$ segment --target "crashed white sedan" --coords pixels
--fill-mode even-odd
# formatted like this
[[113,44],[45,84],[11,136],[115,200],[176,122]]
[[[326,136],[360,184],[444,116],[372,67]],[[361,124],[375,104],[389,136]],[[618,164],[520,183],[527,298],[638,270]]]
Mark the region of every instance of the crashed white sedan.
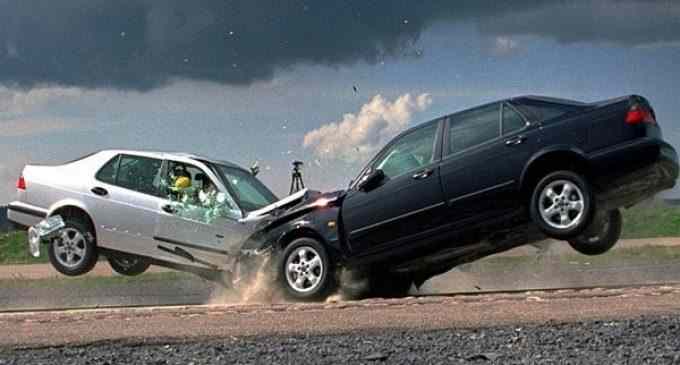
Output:
[[84,274],[93,268],[100,254],[105,255],[114,270],[125,275],[138,275],[154,264],[211,276],[232,265],[244,239],[253,233],[260,217],[275,209],[298,202],[306,194],[305,189],[281,201],[249,171],[231,163],[188,154],[118,150],[105,150],[59,166],[27,165],[17,183],[18,199],[8,205],[8,218],[16,224],[28,228],[32,255],[39,256],[41,243],[48,243],[47,251],[51,264],[61,273],[72,276]]

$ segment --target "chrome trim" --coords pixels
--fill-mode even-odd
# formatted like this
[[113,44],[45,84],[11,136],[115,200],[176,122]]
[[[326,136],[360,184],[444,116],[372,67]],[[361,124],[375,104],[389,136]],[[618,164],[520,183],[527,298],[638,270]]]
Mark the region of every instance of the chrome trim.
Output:
[[364,227],[355,230],[350,232],[350,236],[364,231],[369,230],[384,224],[390,223],[394,221],[414,215],[419,213],[445,205],[445,202],[440,202],[435,204],[413,211],[403,214],[399,216],[395,217]]
[[448,202],[450,204],[454,203],[457,201],[461,200],[481,194],[488,192],[492,190],[502,188],[511,185],[515,183],[515,180],[511,180],[506,182],[492,186],[470,193],[450,199]]
[[154,240],[175,245],[188,247],[189,248],[220,254],[224,255],[228,255],[228,251],[209,247],[196,245],[179,241],[174,240],[172,239],[155,236],[153,238]]

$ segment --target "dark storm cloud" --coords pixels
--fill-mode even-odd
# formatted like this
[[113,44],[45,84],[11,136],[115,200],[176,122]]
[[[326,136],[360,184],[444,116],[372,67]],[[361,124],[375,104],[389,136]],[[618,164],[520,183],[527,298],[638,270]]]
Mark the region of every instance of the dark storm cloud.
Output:
[[521,0],[512,2],[439,0],[435,1],[390,0],[302,1],[298,0],[242,1],[218,0],[199,1],[109,0],[0,0],[0,83],[12,86],[29,87],[39,84],[51,84],[145,90],[159,86],[175,78],[206,80],[231,84],[244,84],[271,78],[276,70],[300,64],[344,65],[359,62],[376,63],[386,58],[410,56],[422,31],[436,21],[473,23],[483,33],[491,36],[524,34],[543,36],[566,42],[601,41],[632,45],[680,40],[679,6],[669,1],[598,1],[578,2]]

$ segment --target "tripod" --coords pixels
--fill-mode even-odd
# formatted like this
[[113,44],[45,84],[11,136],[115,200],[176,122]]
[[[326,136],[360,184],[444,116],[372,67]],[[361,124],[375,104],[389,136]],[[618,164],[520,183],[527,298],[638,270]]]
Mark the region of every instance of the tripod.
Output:
[[302,174],[300,168],[304,163],[300,161],[294,161],[293,164],[292,179],[290,189],[290,195],[300,190],[305,188],[304,183],[302,179]]

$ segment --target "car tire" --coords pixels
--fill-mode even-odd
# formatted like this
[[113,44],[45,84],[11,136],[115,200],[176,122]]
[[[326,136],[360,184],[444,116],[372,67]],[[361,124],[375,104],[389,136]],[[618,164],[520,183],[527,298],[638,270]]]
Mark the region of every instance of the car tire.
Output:
[[64,218],[65,225],[59,234],[50,241],[48,248],[48,254],[49,260],[53,267],[59,272],[68,276],[76,276],[85,274],[93,269],[98,259],[98,252],[94,234],[90,226],[75,218]]
[[603,219],[595,219],[583,234],[575,238],[568,241],[571,247],[578,252],[585,255],[600,255],[610,250],[618,241],[621,235],[622,229],[622,216],[618,208],[605,213]]
[[541,231],[551,238],[560,239],[569,239],[580,235],[588,226],[592,220],[595,207],[595,203],[590,185],[581,175],[570,171],[555,171],[542,178],[534,188],[530,202],[530,212],[531,218]]
[[150,262],[146,258],[135,255],[119,252],[107,253],[107,260],[114,271],[119,274],[127,276],[135,276],[143,273],[150,267]]
[[336,286],[333,264],[324,246],[316,239],[304,237],[292,241],[283,251],[278,260],[276,272],[277,280],[282,288],[285,296],[290,299],[304,301],[323,300],[335,290]]

